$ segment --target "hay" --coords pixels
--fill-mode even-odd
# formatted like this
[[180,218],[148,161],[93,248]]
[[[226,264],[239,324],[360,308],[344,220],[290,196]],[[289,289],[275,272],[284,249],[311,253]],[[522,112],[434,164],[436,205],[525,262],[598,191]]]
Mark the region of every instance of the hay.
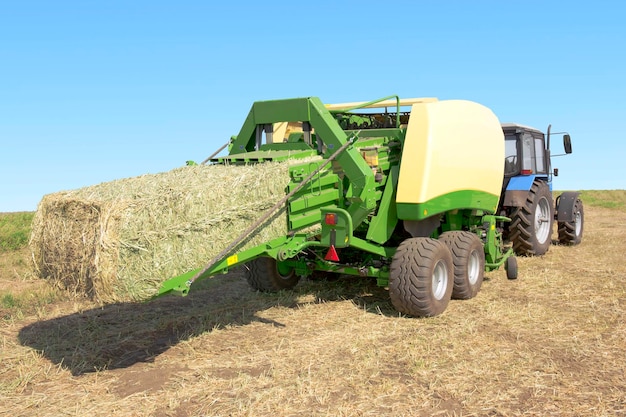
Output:
[[[34,219],[30,244],[37,275],[75,294],[104,302],[143,300],[155,294],[160,284],[167,279],[203,265],[222,250],[245,229],[285,195],[285,188],[289,180],[287,163],[265,163],[245,166],[189,166],[163,173],[118,180],[80,189],[45,195],[39,205]],[[255,246],[286,233],[286,219],[283,209],[243,243],[239,250]]]

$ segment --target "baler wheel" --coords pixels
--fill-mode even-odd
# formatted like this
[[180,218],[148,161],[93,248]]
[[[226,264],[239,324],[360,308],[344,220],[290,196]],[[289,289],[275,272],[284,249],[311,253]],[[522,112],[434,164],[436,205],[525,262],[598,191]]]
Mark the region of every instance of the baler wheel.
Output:
[[576,245],[581,242],[582,238],[584,223],[584,217],[583,204],[581,200],[578,198],[574,204],[573,212],[574,216],[574,221],[570,222],[558,222],[558,229],[559,243],[566,245]]
[[453,288],[454,276],[454,266],[451,252],[445,244],[435,239],[418,237],[406,239],[401,243],[392,259],[389,280],[389,290],[391,301],[395,308],[402,313],[418,317],[439,315],[447,308]]
[[275,292],[292,288],[297,284],[299,277],[293,269],[284,271],[281,270],[279,265],[275,259],[268,257],[262,257],[253,260],[247,263],[247,268],[245,274],[246,280],[253,289],[264,292]]
[[507,279],[512,280],[514,280],[518,278],[518,273],[517,258],[514,256],[510,256],[510,257],[506,259],[505,267],[507,278]]
[[452,294],[452,298],[459,299],[469,299],[475,297],[479,291],[483,281],[485,265],[485,256],[483,244],[478,236],[474,233],[463,231],[450,231],[442,234],[438,239],[446,244],[451,251],[454,265],[454,285]]
[[509,228],[510,232],[509,237],[513,244],[513,248],[516,254],[521,255],[537,256],[545,254],[549,249],[551,242],[552,227],[554,215],[552,201],[552,196],[549,187],[545,182],[536,180],[533,183],[527,197],[525,204],[514,211],[511,217],[512,221]]

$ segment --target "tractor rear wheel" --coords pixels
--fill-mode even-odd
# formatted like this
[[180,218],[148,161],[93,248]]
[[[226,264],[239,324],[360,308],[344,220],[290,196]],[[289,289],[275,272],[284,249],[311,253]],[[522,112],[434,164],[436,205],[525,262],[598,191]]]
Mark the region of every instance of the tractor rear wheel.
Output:
[[282,290],[293,288],[297,283],[299,279],[294,270],[288,267],[284,267],[274,259],[269,257],[261,257],[251,261],[246,264],[247,268],[245,274],[246,280],[253,289],[264,292],[276,292]]
[[511,217],[512,221],[509,227],[509,238],[512,242],[515,253],[519,255],[542,255],[547,252],[551,243],[552,226],[554,216],[553,211],[552,196],[548,185],[544,181],[535,180],[532,185],[524,205],[515,209]]
[[560,244],[569,245],[576,245],[581,243],[584,223],[584,217],[583,204],[581,200],[578,198],[574,204],[573,210],[574,220],[571,222],[558,222],[558,235]]
[[389,280],[389,290],[391,301],[395,308],[402,313],[417,317],[434,316],[440,314],[447,308],[453,288],[454,276],[454,267],[451,252],[445,244],[435,239],[419,237],[406,239],[401,243],[392,259]]
[[464,231],[450,231],[442,234],[438,239],[447,245],[451,252],[454,266],[454,282],[452,298],[459,299],[469,299],[475,297],[479,291],[483,281],[485,265],[485,256],[483,244],[477,235],[473,233]]

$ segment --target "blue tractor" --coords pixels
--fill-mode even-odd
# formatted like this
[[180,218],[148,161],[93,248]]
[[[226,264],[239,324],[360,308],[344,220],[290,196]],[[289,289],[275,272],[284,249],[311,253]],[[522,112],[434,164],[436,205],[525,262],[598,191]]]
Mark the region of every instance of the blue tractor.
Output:
[[[550,149],[550,125],[546,134],[531,127],[515,124],[502,124],[505,140],[505,166],[503,188],[503,195],[500,200],[499,214],[511,218],[511,222],[502,224],[504,237],[510,241],[516,254],[531,256],[541,255],[547,252],[552,242],[553,226],[555,220],[558,225],[558,243],[566,245],[575,245],[581,243],[584,220],[583,204],[579,197],[579,192],[568,191],[559,195],[553,203],[552,178],[558,175],[558,169],[552,169]],[[564,134],[563,138],[564,154],[553,156],[561,156],[572,153],[570,134]]]

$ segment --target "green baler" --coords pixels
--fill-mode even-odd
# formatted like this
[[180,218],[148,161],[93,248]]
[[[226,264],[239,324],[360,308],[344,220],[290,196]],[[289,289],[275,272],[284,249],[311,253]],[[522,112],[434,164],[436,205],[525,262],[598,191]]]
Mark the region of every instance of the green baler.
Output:
[[[303,159],[290,167],[290,181],[283,199],[205,266],[166,281],[157,295],[170,293],[187,294],[194,282],[225,272],[234,266],[247,263],[246,277],[252,287],[263,292],[293,288],[300,277],[320,272],[376,278],[379,286],[388,287],[393,305],[400,312],[414,316],[433,316],[443,312],[451,298],[472,298],[481,287],[484,272],[506,266],[508,278],[516,278],[517,268],[512,249],[504,247],[501,231],[495,226],[509,220],[496,214],[503,178],[504,137],[499,121],[490,110],[479,104],[463,100],[407,99],[392,96],[369,102],[325,105],[315,97],[258,102],[254,103],[238,135],[231,140],[227,156],[211,158],[210,163],[243,164]],[[286,210],[288,233],[246,251],[234,252],[235,248],[267,220],[281,210]]]

